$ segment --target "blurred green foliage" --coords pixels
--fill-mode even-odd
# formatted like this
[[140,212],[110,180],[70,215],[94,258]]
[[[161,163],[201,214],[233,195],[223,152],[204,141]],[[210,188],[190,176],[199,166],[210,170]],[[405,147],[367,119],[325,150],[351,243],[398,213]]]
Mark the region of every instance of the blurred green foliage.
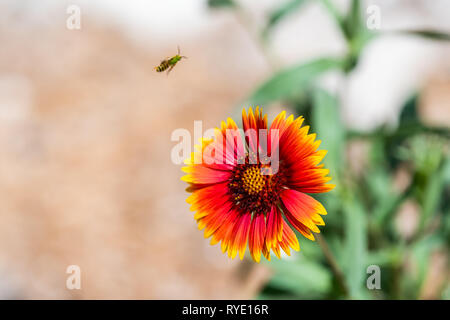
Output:
[[208,6],[212,8],[230,7],[234,7],[235,6],[235,2],[232,0],[208,0]]
[[[304,116],[322,141],[321,148],[329,151],[324,161],[337,187],[328,194],[314,195],[327,207],[326,227],[322,228],[322,245],[302,238],[300,254],[291,257],[266,263],[275,273],[260,294],[259,299],[282,299],[417,299],[421,297],[433,253],[440,251],[448,256],[450,243],[450,128],[433,128],[422,123],[417,111],[419,92],[409,99],[403,106],[398,125],[395,129],[382,126],[368,133],[348,130],[340,119],[340,97],[321,89],[316,82],[318,77],[332,70],[340,70],[344,75],[353,72],[364,49],[371,40],[384,35],[366,29],[364,13],[359,0],[352,0],[347,14],[340,12],[330,0],[319,1],[340,30],[347,43],[347,54],[341,57],[321,57],[306,63],[294,65],[275,72],[249,95],[246,105],[262,105],[266,108],[273,102],[283,102]],[[310,1],[287,0],[269,14],[261,35],[261,42],[270,41],[270,33],[278,23]],[[406,236],[400,232],[396,220],[399,210],[407,201],[418,206],[418,226],[412,235]],[[361,174],[352,169],[345,151],[355,142],[366,146],[366,161]],[[367,269],[371,264],[381,267],[381,289],[369,290],[365,284],[368,278]],[[428,30],[397,31],[397,33],[422,37],[432,40],[450,40],[449,34]],[[406,172],[407,182],[403,188],[394,187],[395,176],[402,171]],[[443,299],[450,299],[450,285],[447,279],[440,289],[438,296]],[[232,1],[209,0],[210,6],[235,5]],[[338,273],[333,267],[333,262],[338,267]]]
[[278,22],[282,21],[283,18],[298,9],[299,7],[307,2],[307,0],[290,0],[283,4],[272,12],[269,16],[267,20],[267,24],[264,30],[263,31],[263,36],[266,40],[269,35],[271,31],[275,26]]
[[294,99],[305,93],[306,90],[310,89],[313,82],[317,77],[327,71],[338,68],[342,66],[341,60],[324,58],[322,59],[315,60],[306,64],[291,67],[277,72],[267,81],[254,91],[254,92],[249,98],[247,103],[250,105],[263,105],[278,100]]

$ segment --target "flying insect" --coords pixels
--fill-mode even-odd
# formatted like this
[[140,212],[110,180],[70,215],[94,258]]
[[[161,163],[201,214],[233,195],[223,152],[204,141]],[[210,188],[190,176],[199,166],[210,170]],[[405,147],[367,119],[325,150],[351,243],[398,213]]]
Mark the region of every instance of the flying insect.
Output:
[[182,56],[180,52],[180,48],[178,46],[178,53],[174,56],[170,58],[166,58],[165,60],[161,61],[160,65],[159,65],[154,68],[156,71],[157,72],[163,72],[167,70],[167,74],[171,73],[170,72],[180,60],[184,58],[186,59],[187,58],[186,56]]

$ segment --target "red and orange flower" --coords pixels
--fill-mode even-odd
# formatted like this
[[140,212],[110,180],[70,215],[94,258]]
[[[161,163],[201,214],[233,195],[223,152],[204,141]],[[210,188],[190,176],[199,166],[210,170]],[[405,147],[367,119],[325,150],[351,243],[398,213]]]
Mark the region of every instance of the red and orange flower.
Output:
[[[308,134],[309,126],[302,126],[304,118],[300,117],[294,120],[292,115],[287,118],[285,112],[280,113],[268,128],[267,118],[258,107],[253,114],[251,107],[247,115],[244,108],[242,116],[243,131],[239,129],[232,119],[222,122],[221,129],[216,128],[214,139],[202,139],[201,144],[186,162],[187,166],[182,169],[188,174],[181,178],[190,184],[187,190],[193,194],[186,199],[195,215],[199,229],[204,229],[205,238],[211,237],[211,245],[221,242],[221,249],[233,258],[238,254],[243,259],[248,241],[250,255],[258,263],[262,255],[269,261],[271,249],[280,259],[280,248],[290,256],[290,247],[298,252],[300,248],[297,238],[291,226],[308,239],[314,240],[313,232],[320,233],[318,226],[325,225],[321,215],[328,214],[322,204],[307,193],[320,193],[330,191],[335,186],[327,183],[331,178],[326,175],[330,172],[320,163],[326,154],[326,150],[317,150],[320,143],[315,134]],[[263,132],[267,138],[265,142],[261,135],[245,134],[248,132]],[[269,165],[267,159],[273,159],[276,153],[277,166]]]

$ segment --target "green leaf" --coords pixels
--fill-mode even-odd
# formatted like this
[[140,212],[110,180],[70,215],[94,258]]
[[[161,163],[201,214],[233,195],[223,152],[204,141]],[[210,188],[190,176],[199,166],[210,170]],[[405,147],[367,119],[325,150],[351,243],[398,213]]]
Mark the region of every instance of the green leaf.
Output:
[[208,0],[208,5],[210,8],[214,8],[231,7],[235,7],[236,5],[234,1],[232,0]]
[[428,271],[430,263],[430,259],[431,253],[435,250],[439,249],[444,243],[444,241],[440,235],[436,234],[425,238],[418,242],[413,245],[412,250],[412,257],[414,264],[414,272],[406,275],[403,280],[403,285],[407,291],[407,294],[412,294],[416,296],[408,297],[409,298],[415,299],[419,298],[420,293],[425,281]]
[[249,98],[247,102],[252,105],[265,104],[275,101],[285,99],[293,99],[298,96],[303,94],[311,85],[318,76],[333,69],[338,69],[342,67],[342,61],[337,59],[329,58],[321,58],[308,63],[290,67],[278,72],[271,78],[254,91],[254,92]]
[[388,166],[388,156],[385,150],[385,140],[381,137],[377,136],[372,138],[372,142],[369,154],[369,166],[367,174],[364,177],[364,181],[367,186],[368,195],[370,196],[370,200],[372,211],[373,222],[378,229],[382,228],[386,231],[391,217],[395,214],[397,208],[402,202],[404,195],[399,194],[393,187],[392,175]]
[[339,104],[336,98],[325,91],[318,88],[314,92],[313,98],[312,119],[313,129],[317,134],[318,139],[322,140],[320,148],[328,151],[324,159],[325,166],[330,170],[332,176],[339,174],[338,169],[342,168],[344,143],[345,143],[345,130],[340,118],[339,108]]
[[420,123],[420,121],[417,108],[418,99],[418,95],[416,93],[415,95],[408,99],[408,100],[404,105],[400,114],[399,121],[399,126],[402,126],[413,123]]
[[399,253],[399,249],[397,247],[393,246],[391,247],[383,248],[376,251],[372,251],[368,253],[367,261],[367,265],[369,265],[388,266],[393,264],[401,253]]
[[300,259],[298,260],[273,260],[270,264],[273,268],[275,272],[268,285],[274,288],[294,293],[298,295],[304,295],[308,297],[317,297],[326,294],[331,289],[332,279],[330,272],[320,264],[315,262],[304,259]]
[[366,181],[374,201],[373,215],[374,221],[378,227],[386,226],[386,221],[394,215],[401,197],[393,188],[393,183],[388,171],[380,167],[370,171],[366,178]]
[[264,36],[266,37],[272,28],[285,17],[289,14],[293,12],[307,2],[306,0],[289,0],[289,1],[283,4],[272,12],[270,14],[267,24],[263,33]]
[[450,243],[450,210],[446,210],[443,216],[443,223],[442,221],[443,227],[443,233],[447,238]]
[[404,144],[406,140],[419,133],[423,132],[424,128],[420,120],[418,112],[418,103],[419,95],[414,93],[403,105],[399,118],[398,126],[395,132],[389,133],[384,130],[385,138],[383,142],[385,146],[386,159],[389,161],[389,165],[393,168],[398,165],[401,148]]
[[350,10],[346,18],[344,31],[346,35],[347,38],[350,39],[354,38],[357,33],[360,32],[362,25],[361,9],[360,4],[360,0],[352,0]]
[[324,6],[335,20],[339,27],[342,29],[344,25],[344,18],[342,15],[333,4],[330,0],[322,0],[322,3]]
[[450,157],[446,157],[446,158],[443,165],[442,174],[444,184],[448,187],[450,187]]
[[410,35],[423,37],[431,40],[450,41],[450,34],[433,30],[406,30],[404,31],[396,31],[396,33]]
[[334,19],[341,31],[348,44],[348,53],[345,60],[344,72],[349,72],[355,68],[358,63],[360,55],[366,44],[374,38],[377,33],[369,30],[364,23],[361,9],[360,0],[352,0],[349,12],[345,15],[340,13],[330,0],[322,0],[322,3]]
[[419,229],[422,230],[426,227],[438,210],[441,200],[441,196],[443,195],[444,185],[444,165],[441,169],[435,172],[430,176],[428,178],[426,183],[424,192],[423,197],[423,203]]
[[351,298],[363,298],[365,295],[364,287],[367,276],[366,271],[368,265],[367,262],[367,214],[357,197],[345,199],[344,208],[345,242],[345,262],[343,268]]

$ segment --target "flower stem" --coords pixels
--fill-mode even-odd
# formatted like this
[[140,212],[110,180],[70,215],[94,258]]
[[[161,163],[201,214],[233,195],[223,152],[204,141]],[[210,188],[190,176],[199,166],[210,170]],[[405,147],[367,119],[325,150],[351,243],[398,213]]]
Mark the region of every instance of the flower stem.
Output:
[[338,265],[336,260],[327,243],[324,237],[320,234],[315,234],[318,243],[322,250],[327,261],[330,266],[339,286],[346,297],[348,298],[350,297],[349,292],[347,285],[345,281],[344,275]]

